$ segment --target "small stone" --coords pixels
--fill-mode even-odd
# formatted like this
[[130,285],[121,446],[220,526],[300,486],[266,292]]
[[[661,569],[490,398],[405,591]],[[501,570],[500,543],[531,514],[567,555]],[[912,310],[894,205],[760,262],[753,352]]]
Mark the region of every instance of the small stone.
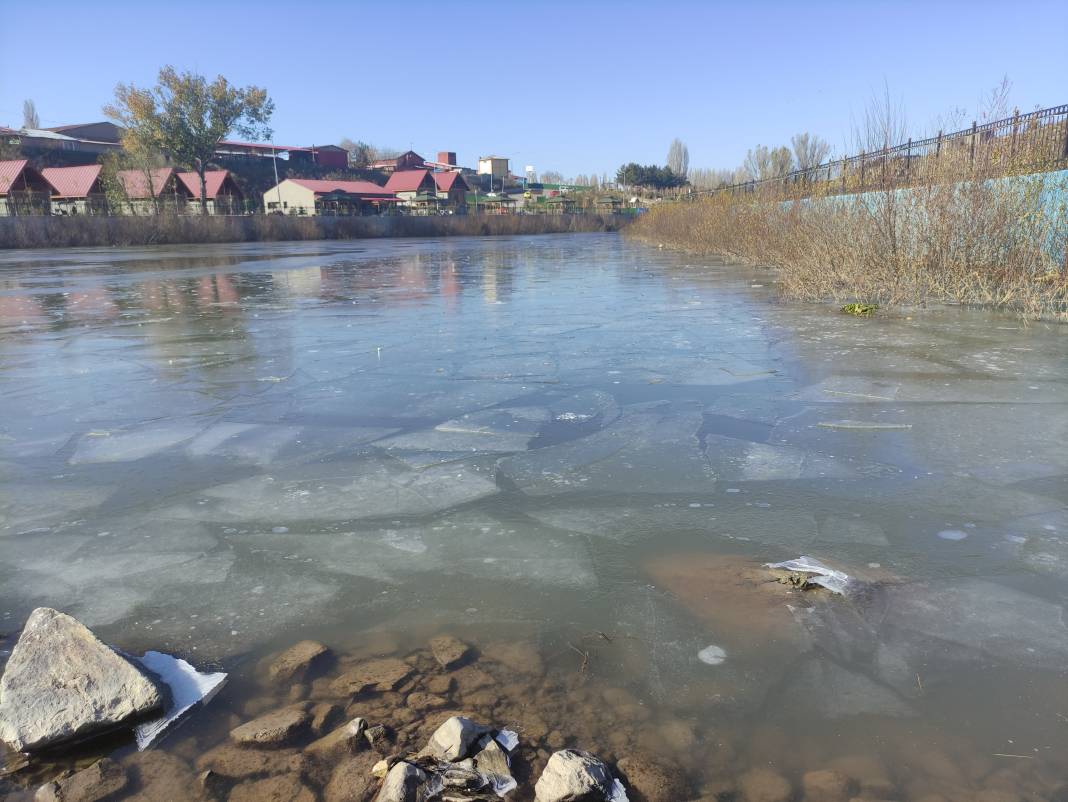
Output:
[[170,802],[193,802],[197,799],[195,778],[190,766],[187,762],[174,754],[155,750],[150,750],[129,755],[123,762],[129,777],[129,785],[138,788],[132,796],[123,795],[124,802],[153,802],[160,799],[166,799]]
[[448,704],[448,700],[443,697],[419,691],[409,694],[406,700],[406,706],[412,710],[421,711],[444,707]]
[[343,711],[339,705],[331,703],[319,703],[312,706],[310,712],[311,717],[310,722],[310,726],[313,733],[317,735],[322,734],[337,723],[343,715]]
[[790,799],[792,792],[789,782],[775,771],[765,768],[759,768],[747,772],[739,778],[739,787],[741,798],[745,802],[786,802]]
[[671,802],[689,798],[686,787],[680,778],[681,773],[678,767],[661,763],[646,755],[640,753],[628,756],[619,761],[617,766],[623,778],[631,802]]
[[266,751],[242,748],[229,743],[223,744],[205,753],[196,762],[196,768],[200,771],[209,770],[231,780],[301,771],[305,763],[304,755],[293,749],[286,749]]
[[211,770],[206,770],[197,775],[197,783],[206,797],[213,800],[220,800],[224,798],[225,788],[229,784],[228,779],[217,773]]
[[441,635],[430,640],[430,647],[434,658],[442,668],[448,670],[460,663],[469,654],[470,648],[466,643],[451,635]]
[[128,779],[122,767],[110,758],[103,758],[91,766],[68,777],[40,787],[34,797],[35,802],[97,802],[117,793],[126,787]]
[[546,737],[546,742],[550,748],[557,750],[562,749],[566,744],[566,740],[562,733],[558,730],[552,730]]
[[673,719],[661,725],[659,729],[659,735],[663,742],[672,753],[683,753],[692,749],[696,742],[696,737],[692,726],[684,721]]
[[438,759],[453,762],[465,759],[471,755],[478,740],[491,729],[476,723],[465,717],[453,716],[440,725],[431,737],[427,745],[420,754],[433,756]]
[[377,749],[384,746],[388,741],[388,730],[384,725],[378,724],[368,728],[365,733],[365,737],[372,748]]
[[406,762],[398,762],[389,771],[376,798],[376,802],[418,802],[420,787],[428,780],[428,775],[418,767]]
[[456,687],[461,694],[468,694],[480,689],[490,687],[495,684],[494,678],[486,672],[474,666],[469,665],[456,670],[453,675],[456,683]]
[[[372,769],[376,756],[371,753],[363,753],[344,760],[337,765],[323,791],[324,802],[366,802],[373,796],[378,783]],[[385,776],[385,771],[378,779]]]
[[393,763],[387,758],[383,758],[375,763],[372,768],[372,775],[377,778],[382,779],[386,776]]
[[520,642],[492,644],[482,651],[484,656],[496,661],[516,672],[534,676],[542,676],[545,670],[544,662],[538,650],[532,643],[525,641]]
[[7,662],[0,684],[0,738],[17,751],[32,751],[121,727],[160,709],[163,699],[158,687],[138,668],[97,639],[89,629],[73,618],[50,608],[41,607],[32,612]]
[[439,695],[446,695],[452,690],[454,683],[454,678],[448,675],[438,675],[430,678],[426,683],[426,691],[432,694]]
[[289,707],[268,713],[230,731],[230,737],[234,742],[244,746],[267,747],[279,747],[288,744],[296,739],[306,730],[310,720],[310,714],[300,707]]
[[614,781],[606,764],[590,753],[576,750],[563,750],[553,753],[535,786],[535,802],[603,802],[611,789]]
[[480,773],[496,775],[501,778],[507,780],[513,779],[507,754],[503,748],[494,740],[489,740],[485,747],[474,756],[474,766]]
[[326,660],[330,651],[326,646],[316,641],[306,640],[298,643],[282,652],[268,667],[268,676],[271,681],[279,684],[303,682],[312,669]]
[[284,774],[256,781],[241,783],[232,789],[228,798],[229,802],[316,802],[315,794],[301,782],[299,776],[295,774]]
[[344,673],[333,682],[332,687],[338,695],[355,695],[367,690],[381,692],[392,691],[412,674],[413,668],[399,659],[387,658],[362,662]]
[[847,802],[853,795],[854,788],[850,778],[841,772],[825,769],[805,773],[802,778],[802,785],[804,802]]
[[342,759],[356,753],[364,742],[364,734],[367,724],[363,718],[355,718],[347,724],[338,728],[308,745],[304,751],[308,764],[307,772],[322,785],[329,777],[330,769]]

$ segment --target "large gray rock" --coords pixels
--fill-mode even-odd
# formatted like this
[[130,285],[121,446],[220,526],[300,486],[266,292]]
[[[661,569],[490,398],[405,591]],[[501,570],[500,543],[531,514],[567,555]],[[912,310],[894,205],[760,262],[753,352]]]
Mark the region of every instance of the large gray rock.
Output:
[[393,766],[388,773],[376,798],[376,802],[415,802],[419,797],[419,789],[428,779],[428,774],[416,766],[402,761]]
[[163,697],[157,685],[131,663],[97,639],[90,630],[73,618],[50,608],[37,608],[30,616],[8,662],[0,684],[0,738],[17,750],[31,751],[82,738],[127,724],[162,708]]
[[567,749],[553,753],[535,787],[535,802],[604,802],[612,791],[614,780],[606,764],[591,753]]
[[476,723],[465,717],[453,716],[445,721],[433,734],[421,754],[432,756],[439,760],[453,762],[462,760],[472,755],[479,739],[491,729]]

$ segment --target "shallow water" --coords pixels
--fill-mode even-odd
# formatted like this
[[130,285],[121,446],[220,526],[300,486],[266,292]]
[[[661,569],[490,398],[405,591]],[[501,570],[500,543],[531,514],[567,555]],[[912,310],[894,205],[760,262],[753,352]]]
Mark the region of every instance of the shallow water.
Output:
[[[963,309],[892,312],[861,321],[824,307],[780,303],[770,274],[653,249],[608,234],[516,238],[270,244],[0,253],[0,627],[13,634],[36,605],[60,607],[129,653],[159,649],[235,672],[225,694],[161,748],[190,756],[217,740],[259,690],[251,668],[262,655],[309,636],[356,655],[385,636],[403,654],[442,631],[484,647],[503,640],[533,644],[583,721],[551,721],[616,759],[639,747],[682,763],[694,797],[727,789],[744,771],[771,766],[798,789],[804,771],[876,760],[866,794],[891,799],[956,798],[995,788],[1045,800],[1068,775],[1068,365],[1065,328]],[[848,599],[771,584],[759,565],[805,553],[860,577]],[[648,711],[623,721],[604,712],[622,688]]]

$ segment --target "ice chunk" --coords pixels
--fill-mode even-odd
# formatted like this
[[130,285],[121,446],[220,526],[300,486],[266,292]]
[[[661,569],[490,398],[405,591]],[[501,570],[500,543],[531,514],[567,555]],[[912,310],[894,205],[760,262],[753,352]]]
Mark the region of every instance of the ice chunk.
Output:
[[136,659],[147,669],[162,680],[170,691],[168,705],[162,717],[138,725],[134,732],[138,749],[143,751],[153,744],[167,731],[187,716],[196,705],[207,704],[221,689],[227,677],[225,673],[201,673],[184,660],[155,651],[148,651],[141,657]]
[[193,457],[215,456],[258,465],[266,465],[272,463],[283,449],[294,441],[301,431],[298,427],[269,425],[256,425],[222,422],[211,427],[191,441],[187,447],[187,452]]
[[205,428],[202,424],[180,423],[161,423],[123,431],[95,431],[82,436],[74,453],[69,461],[72,465],[90,463],[133,461],[154,455],[193,438]]
[[507,458],[498,463],[501,474],[529,495],[547,495],[579,489],[624,492],[697,492],[710,490],[714,483],[714,474],[701,451],[697,435],[702,419],[700,408],[693,404],[677,405],[640,405],[632,408],[613,424],[589,436]]
[[284,475],[251,477],[211,488],[205,493],[214,503],[198,509],[197,514],[204,520],[224,521],[265,520],[282,523],[304,520],[329,519],[341,520],[406,515],[424,515],[480,499],[499,491],[492,479],[464,463],[437,465],[420,470],[411,470],[386,460],[370,459],[348,465],[347,469],[338,464],[324,465],[318,471],[304,470],[289,478]]
[[483,410],[465,415],[439,424],[432,429],[406,433],[382,440],[379,445],[390,450],[438,451],[491,452],[508,452],[525,450],[529,441],[549,418],[548,409],[528,408],[506,408]]
[[847,594],[850,590],[854,580],[844,572],[831,568],[818,560],[807,556],[802,556],[797,558],[777,563],[766,564],[767,568],[797,573],[806,574],[808,583],[818,585],[838,594]]
[[809,657],[792,671],[786,686],[772,704],[788,714],[808,718],[832,720],[859,715],[876,715],[896,717],[909,717],[917,715],[911,706],[891,689],[863,674],[821,657]]

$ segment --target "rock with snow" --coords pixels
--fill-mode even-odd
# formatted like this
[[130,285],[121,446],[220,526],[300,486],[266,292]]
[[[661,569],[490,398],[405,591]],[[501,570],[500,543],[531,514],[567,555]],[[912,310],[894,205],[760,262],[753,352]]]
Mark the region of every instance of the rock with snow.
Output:
[[90,630],[73,618],[50,608],[38,608],[31,614],[0,679],[0,737],[16,750],[31,751],[80,739],[133,723],[162,708],[163,697],[155,682],[130,662],[97,639]]

